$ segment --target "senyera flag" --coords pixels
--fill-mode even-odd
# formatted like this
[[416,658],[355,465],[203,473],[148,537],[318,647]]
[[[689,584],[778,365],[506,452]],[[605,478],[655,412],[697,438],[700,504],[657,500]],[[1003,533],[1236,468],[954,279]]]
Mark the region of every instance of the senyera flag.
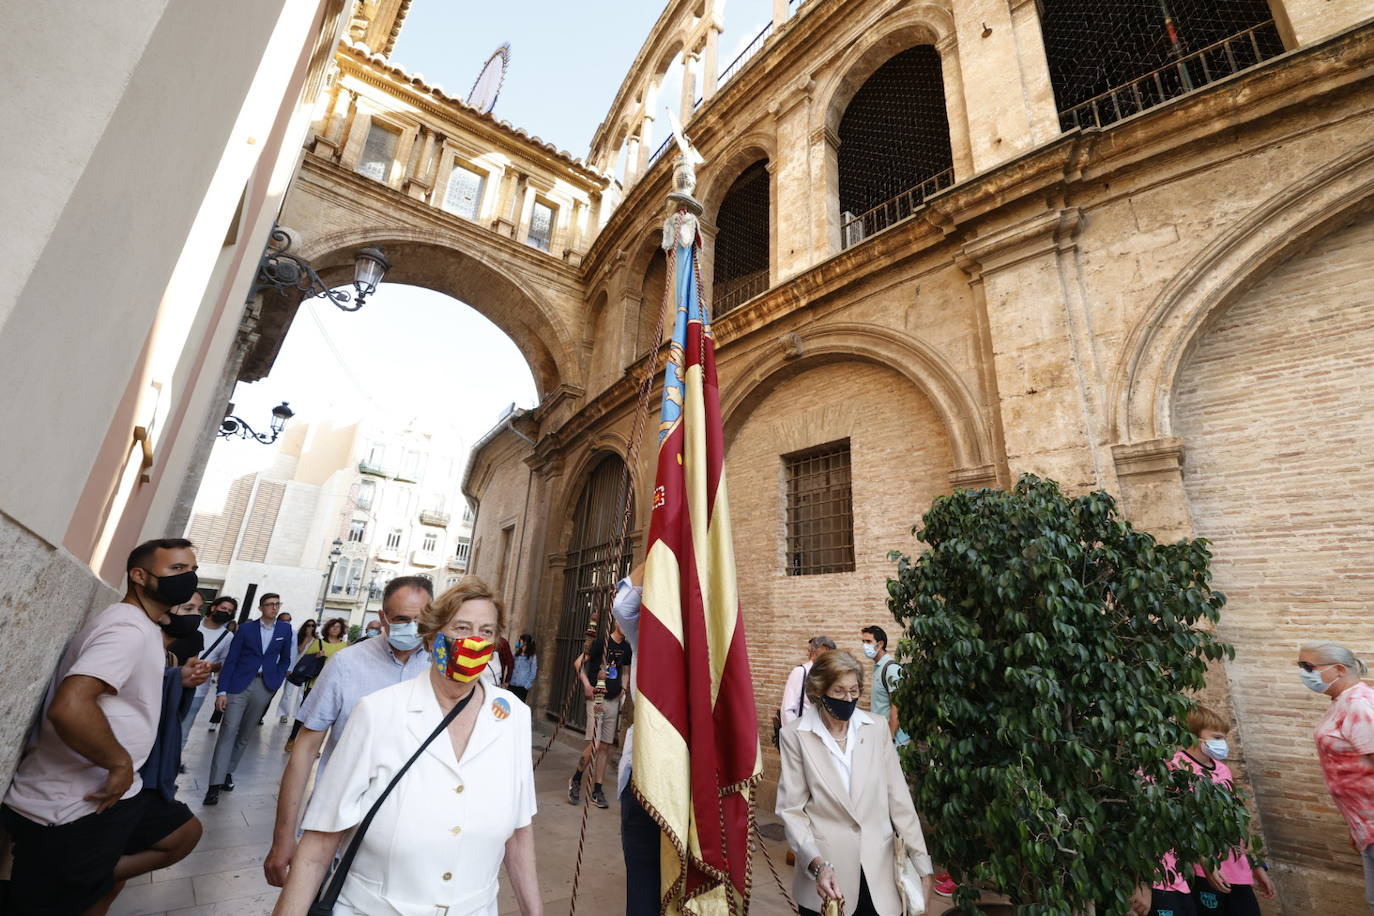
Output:
[[696,205],[688,191],[672,198],[689,203],[670,217],[664,233],[676,302],[672,341],[664,378],[655,485],[646,563],[639,647],[636,662],[639,695],[635,718],[633,779],[637,796],[663,831],[662,895],[663,913],[740,914],[747,910],[750,884],[750,833],[754,788],[761,775],[760,747],[744,630],[739,607],[724,467],[724,446],[713,338],[699,289]]

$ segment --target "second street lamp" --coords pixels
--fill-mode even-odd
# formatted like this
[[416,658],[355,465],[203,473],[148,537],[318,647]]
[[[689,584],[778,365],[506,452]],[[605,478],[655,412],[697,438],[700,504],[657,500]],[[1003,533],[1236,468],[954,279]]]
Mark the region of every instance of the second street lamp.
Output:
[[391,265],[380,247],[368,247],[357,251],[354,260],[354,293],[329,287],[310,263],[300,256],[289,253],[293,236],[285,229],[274,225],[263,253],[254,282],[248,297],[250,303],[263,291],[274,290],[282,295],[293,289],[312,297],[328,298],[335,306],[345,311],[356,311],[362,308],[366,300],[380,284]]

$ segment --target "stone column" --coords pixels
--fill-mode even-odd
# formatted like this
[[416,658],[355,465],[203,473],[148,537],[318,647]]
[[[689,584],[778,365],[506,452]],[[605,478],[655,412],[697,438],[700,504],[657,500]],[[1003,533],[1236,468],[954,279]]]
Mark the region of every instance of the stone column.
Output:
[[316,153],[332,160],[337,160],[344,144],[346,129],[352,109],[354,95],[349,89],[339,86],[336,91],[325,135],[316,141]]
[[772,19],[775,34],[789,18],[789,5],[788,0],[773,0],[772,5]]
[[1077,208],[1051,209],[964,244],[965,270],[981,277],[985,293],[993,364],[1008,468],[1012,482],[1024,471],[1057,480],[1070,493],[1100,488],[1116,491],[1113,460],[1103,445],[1103,410],[1092,330],[1075,263],[1076,238],[1082,218]]
[[772,238],[797,240],[793,246],[778,245],[777,258],[770,257],[770,274],[777,282],[794,275],[817,261],[815,254],[818,247],[816,221],[821,218],[814,211],[820,185],[816,185],[816,174],[822,169],[816,162],[818,137],[811,127],[811,95],[814,85],[807,76],[780,91],[770,111],[776,122],[776,162],[770,162],[773,216]]
[[719,76],[719,38],[722,31],[716,22],[712,22],[708,28],[706,33],[703,58],[704,62],[702,76],[702,92],[703,100],[709,100],[715,93]]
[[685,124],[690,120],[695,109],[695,103],[697,95],[697,75],[700,69],[701,58],[699,49],[684,54],[683,63],[683,74],[679,113],[680,121]]
[[[406,193],[414,199],[424,201],[430,199],[434,188],[435,169],[434,154],[436,138],[433,130],[427,127],[421,127],[422,142],[415,145],[416,150],[405,187]],[[442,204],[442,194],[434,195],[432,202],[436,205]]]
[[654,115],[646,111],[643,116],[639,132],[639,144],[636,173],[637,176],[644,174],[649,165],[649,158],[655,148],[654,123]]
[[516,170],[510,166],[503,168],[499,182],[499,191],[491,222],[492,229],[499,234],[508,237],[514,237],[514,223],[509,219],[512,198],[517,181],[516,176]]
[[950,34],[935,45],[941,60],[945,102],[955,182],[961,181],[973,176],[974,168],[963,79],[959,61],[958,43],[956,34]]
[[961,74],[966,86],[977,86],[977,104],[968,108],[971,156],[975,172],[983,172],[1058,134],[1058,121],[1033,0],[983,0],[964,0],[953,5]]
[[642,145],[640,138],[637,134],[629,137],[626,143],[626,160],[624,178],[624,186],[627,190],[635,182],[642,171],[640,163],[640,149]]

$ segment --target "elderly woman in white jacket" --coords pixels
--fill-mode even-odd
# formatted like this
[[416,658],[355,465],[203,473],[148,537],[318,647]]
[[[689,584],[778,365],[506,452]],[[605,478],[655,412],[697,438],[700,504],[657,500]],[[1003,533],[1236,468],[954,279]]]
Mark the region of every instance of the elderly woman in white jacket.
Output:
[[543,916],[537,880],[532,819],[536,811],[529,709],[511,693],[480,681],[481,668],[469,657],[494,641],[504,624],[501,605],[482,581],[469,575],[431,602],[421,616],[420,632],[434,662],[426,674],[363,697],[350,719],[329,766],[316,786],[302,824],[305,831],[274,915],[305,916],[315,898],[330,863],[398,770],[455,706],[471,695],[472,700],[403,775],[367,829],[333,912],[337,916],[478,916],[497,916],[498,877],[505,864],[522,916]]
[[803,916],[816,916],[827,899],[843,898],[845,916],[901,916],[907,910],[896,876],[896,838],[900,837],[915,876],[919,876],[923,900],[929,900],[933,872],[916,812],[886,723],[879,722],[855,706],[862,690],[862,666],[848,651],[830,651],[817,658],[804,684],[811,703],[802,716],[783,727],[780,736],[781,771],[776,809],[785,826],[788,843],[798,858],[791,892]]

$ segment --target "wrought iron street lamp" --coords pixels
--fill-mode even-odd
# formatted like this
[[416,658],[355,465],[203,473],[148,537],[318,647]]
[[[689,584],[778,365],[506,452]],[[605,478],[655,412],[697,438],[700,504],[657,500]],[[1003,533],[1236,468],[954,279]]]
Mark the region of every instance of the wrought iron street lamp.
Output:
[[343,541],[337,537],[333,542],[329,556],[330,562],[322,586],[319,602],[320,618],[322,623],[324,606],[333,578],[336,566],[342,555]]
[[[269,433],[256,433],[247,422],[236,416],[227,416],[222,420],[218,435],[225,438],[237,436],[246,439],[251,439],[263,444],[273,444],[284,429],[286,422],[294,415],[294,411],[290,409],[287,402],[283,401],[280,405],[272,408]],[[234,408],[231,403],[230,410]]]
[[274,290],[282,295],[293,288],[311,297],[326,297],[339,309],[350,312],[359,310],[381,282],[391,265],[380,247],[366,247],[357,252],[354,261],[354,293],[328,287],[313,267],[302,257],[288,252],[293,239],[287,230],[274,225],[259,265],[256,277],[248,298],[250,302],[265,290]]

